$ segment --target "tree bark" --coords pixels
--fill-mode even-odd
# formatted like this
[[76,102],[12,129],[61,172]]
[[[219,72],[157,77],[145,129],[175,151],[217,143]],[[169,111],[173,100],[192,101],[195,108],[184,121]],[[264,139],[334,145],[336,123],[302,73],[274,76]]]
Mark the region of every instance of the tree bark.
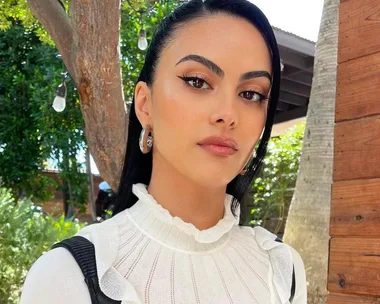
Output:
[[329,231],[331,196],[331,190],[333,167],[333,149],[336,83],[338,39],[338,16],[339,0],[325,0],[319,36],[316,49],[314,72],[310,102],[308,107],[307,120],[302,153],[296,187],[289,212],[284,237],[284,241],[298,250],[304,261],[308,283],[308,304],[327,303],[327,282],[329,243]]
[[102,178],[108,182],[113,190],[117,190],[123,164],[127,140],[128,117],[123,93],[121,71],[119,60],[120,54],[119,42],[120,22],[120,0],[108,0],[96,1],[72,0],[70,8],[70,16],[68,16],[57,0],[28,0],[28,4],[32,12],[45,28],[54,41],[70,75],[78,89],[81,103],[81,109],[85,122],[85,131],[90,152],[93,156]]

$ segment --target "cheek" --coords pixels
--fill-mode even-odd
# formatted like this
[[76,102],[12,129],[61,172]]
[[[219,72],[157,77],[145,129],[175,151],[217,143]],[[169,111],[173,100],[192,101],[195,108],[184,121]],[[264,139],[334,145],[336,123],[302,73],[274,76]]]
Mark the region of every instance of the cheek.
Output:
[[174,80],[168,80],[157,83],[157,91],[154,92],[153,103],[153,123],[159,131],[177,134],[183,134],[188,137],[195,126],[199,125],[199,121],[204,117],[204,114],[201,107],[197,106],[196,102],[193,95],[189,94],[183,86]]
[[250,151],[252,150],[259,139],[265,126],[266,118],[266,107],[258,109],[254,109],[254,111],[248,111],[244,112],[242,120],[242,135],[243,139],[242,140],[246,145],[247,149]]
[[166,142],[169,140],[176,140],[176,145],[185,142],[185,138],[191,137],[191,126],[196,125],[200,115],[199,114],[193,102],[189,98],[180,86],[167,83],[162,83],[157,86],[161,88],[154,92],[153,103],[153,127],[157,136],[160,137],[158,139]]

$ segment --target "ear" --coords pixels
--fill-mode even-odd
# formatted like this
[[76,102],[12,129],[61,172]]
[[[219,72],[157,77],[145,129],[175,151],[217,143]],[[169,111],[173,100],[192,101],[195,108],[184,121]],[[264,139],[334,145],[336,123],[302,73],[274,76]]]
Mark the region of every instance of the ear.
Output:
[[138,119],[143,127],[147,126],[152,124],[152,120],[151,115],[152,115],[151,96],[151,90],[145,82],[141,81],[137,83],[135,90],[135,111]]

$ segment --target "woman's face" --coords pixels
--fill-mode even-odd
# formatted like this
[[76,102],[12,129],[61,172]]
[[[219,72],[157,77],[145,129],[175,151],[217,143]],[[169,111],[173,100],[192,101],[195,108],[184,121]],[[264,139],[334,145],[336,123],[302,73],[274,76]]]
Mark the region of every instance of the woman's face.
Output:
[[206,187],[224,187],[239,174],[252,153],[265,125],[267,104],[271,85],[271,61],[269,52],[261,33],[246,20],[223,14],[219,14],[201,18],[182,26],[176,33],[173,40],[165,47],[158,63],[152,87],[148,87],[142,81],[137,85],[135,99],[137,116],[143,126],[152,125],[154,139],[153,154],[153,162],[160,162],[160,165],[167,165],[173,170]]

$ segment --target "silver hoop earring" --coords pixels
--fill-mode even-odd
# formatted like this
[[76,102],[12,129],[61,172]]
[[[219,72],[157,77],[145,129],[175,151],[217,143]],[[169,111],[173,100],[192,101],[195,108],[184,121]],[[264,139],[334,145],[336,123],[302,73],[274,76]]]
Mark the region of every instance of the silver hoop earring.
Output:
[[147,125],[147,126],[143,128],[140,134],[139,142],[139,146],[142,153],[145,154],[149,153],[151,151],[153,144],[153,137],[152,135],[148,135],[152,133],[152,127],[149,125]]

